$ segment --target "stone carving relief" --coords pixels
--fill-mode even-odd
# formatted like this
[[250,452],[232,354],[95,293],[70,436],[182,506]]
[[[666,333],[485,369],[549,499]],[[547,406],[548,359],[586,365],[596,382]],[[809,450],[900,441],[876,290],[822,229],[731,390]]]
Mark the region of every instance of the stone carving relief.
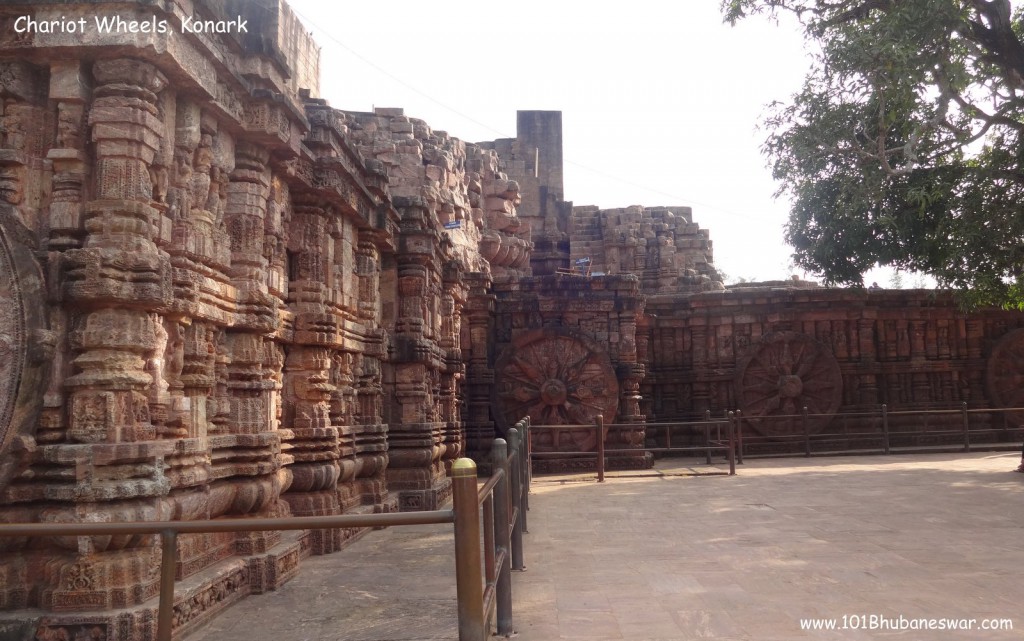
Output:
[[[609,356],[596,345],[574,334],[552,330],[536,330],[519,337],[505,352],[497,363],[494,406],[499,409],[506,428],[523,416],[529,415],[534,424],[553,425],[592,425],[597,415],[603,415],[607,423],[613,422],[617,412],[619,386]],[[564,440],[571,439],[580,449],[588,450],[596,448],[596,436],[593,429],[562,432]],[[543,433],[536,436],[539,447],[569,445],[561,442],[556,443],[549,437],[546,443]]]
[[[1003,336],[995,346],[988,360],[986,370],[986,384],[990,398],[996,406],[1006,408],[1024,407],[1024,356],[1024,329],[1017,329]],[[1009,418],[1016,423],[1024,422],[1024,411],[1010,413]]]
[[28,249],[14,240],[8,230],[16,226],[7,211],[0,209],[0,302],[0,370],[0,492],[12,477],[28,464],[35,445],[34,436],[38,414],[42,405],[46,356],[41,343],[49,339],[43,331],[41,302],[43,298],[38,268]]
[[804,334],[786,331],[766,335],[745,356],[737,369],[736,387],[738,404],[748,422],[760,433],[767,436],[798,434],[803,430],[800,414],[805,406],[812,415],[808,422],[808,428],[813,434],[825,427],[841,404],[843,383],[838,361],[826,346]]
[[23,299],[19,284],[15,276],[13,256],[5,238],[0,235],[0,296],[7,304],[0,306],[0,431],[0,438],[6,441],[6,432],[10,426],[24,362],[25,338]]

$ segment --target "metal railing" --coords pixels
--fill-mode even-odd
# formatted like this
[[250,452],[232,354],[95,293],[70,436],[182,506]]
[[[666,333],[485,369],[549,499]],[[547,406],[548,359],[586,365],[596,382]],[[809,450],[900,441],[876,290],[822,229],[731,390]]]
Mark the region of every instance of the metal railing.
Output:
[[[476,491],[476,465],[470,460],[457,470],[453,464],[453,483],[462,484],[463,489],[454,500],[455,513],[468,515],[463,521],[456,523],[456,567],[457,573],[460,641],[486,641],[494,614],[498,634],[507,636],[513,633],[512,612],[511,569],[524,570],[523,535],[526,531],[526,514],[530,484],[529,419],[523,419],[507,432],[508,441],[499,438],[493,442],[491,454],[492,474],[485,484]],[[475,541],[476,558],[462,557],[458,552],[461,540],[468,549]],[[480,557],[481,515],[483,524],[483,562]],[[485,571],[481,577],[481,565]]]
[[[684,453],[703,454],[708,465],[712,464],[712,452],[724,451],[729,464],[729,475],[735,475],[740,440],[740,436],[734,412],[728,411],[724,419],[712,419],[710,411],[705,411],[704,421],[662,422],[646,423],[647,431],[655,438],[660,434],[664,435],[665,447],[649,446],[645,448],[647,452],[670,454]],[[680,427],[690,431],[691,443],[694,436],[702,437],[702,443],[695,445],[673,445],[673,435]]]
[[[496,594],[498,605],[498,629],[501,634],[511,634],[511,581],[508,569],[524,569],[522,538],[526,523],[525,512],[530,481],[529,466],[528,439],[519,438],[517,430],[510,430],[511,453],[507,453],[505,440],[496,439],[493,450],[495,472],[478,492],[475,462],[467,458],[459,458],[452,464],[453,508],[420,512],[271,518],[153,522],[91,523],[22,523],[0,524],[0,537],[49,537],[127,535],[158,535],[162,544],[156,641],[172,641],[173,628],[177,536],[181,534],[358,528],[377,528],[394,526],[450,523],[454,525],[459,641],[485,641]],[[480,505],[494,505],[489,514],[493,534],[485,540],[484,556],[495,562],[487,564],[486,586],[481,562]],[[521,421],[518,425],[528,435],[530,426]]]
[[[886,403],[870,410],[829,414],[810,413],[804,406],[799,414],[748,417],[738,410],[734,412],[737,427],[738,447],[737,454],[741,463],[752,447],[790,443],[801,449],[804,456],[809,457],[814,452],[828,451],[891,454],[894,448],[903,447],[918,451],[955,447],[967,453],[981,445],[978,441],[982,433],[1000,433],[1004,442],[1021,441],[1020,419],[1015,427],[1010,427],[1009,415],[1015,412],[1024,416],[1024,408],[987,408],[969,409],[965,402],[959,408],[890,410]],[[790,433],[770,434],[772,422],[785,422],[799,426]],[[743,425],[757,421],[768,427],[769,435],[755,434],[753,429],[744,435]],[[812,432],[811,423],[816,419],[826,419],[830,424],[825,428]],[[1002,426],[994,425],[991,418],[1003,417]]]
[[[596,438],[596,451],[569,450],[543,451],[532,451],[531,459],[546,459],[572,457],[594,457],[599,482],[604,482],[608,455],[618,453],[632,453],[655,452],[660,453],[699,452],[705,454],[707,464],[711,464],[712,452],[720,451],[725,454],[729,463],[729,475],[736,475],[736,455],[738,444],[736,421],[731,411],[724,420],[712,420],[708,412],[704,422],[647,423],[643,424],[605,424],[602,415],[596,415],[594,424],[552,425],[532,425],[530,429],[535,432],[540,431],[554,431],[553,447],[558,448],[560,432],[586,430],[594,430]],[[667,443],[665,447],[619,448],[607,448],[606,443],[607,436],[612,428],[625,429],[649,429],[653,427],[663,429],[666,435]],[[704,442],[698,446],[672,446],[672,430],[683,428],[700,431],[704,436]]]

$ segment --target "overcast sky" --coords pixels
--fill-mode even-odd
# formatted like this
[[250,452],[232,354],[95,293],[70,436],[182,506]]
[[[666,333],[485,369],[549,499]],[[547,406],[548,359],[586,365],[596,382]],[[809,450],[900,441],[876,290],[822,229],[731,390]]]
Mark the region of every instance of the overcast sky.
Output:
[[568,2],[525,0],[512,4],[474,0],[390,0],[386,3],[290,0],[321,46],[321,94],[336,108],[365,111],[376,107],[404,107],[405,113],[469,142],[514,136],[517,109],[561,110],[563,114],[566,198],[577,204],[608,208],[634,204],[692,206],[695,221],[711,231],[716,265],[730,277],[765,280],[788,277],[790,251],[781,238],[789,203],[772,198],[776,189],[759,149],[767,133],[758,128],[768,102],[787,99],[798,90],[809,64],[795,24],[776,25],[758,17],[731,27],[722,23],[717,0],[632,0],[611,11]]

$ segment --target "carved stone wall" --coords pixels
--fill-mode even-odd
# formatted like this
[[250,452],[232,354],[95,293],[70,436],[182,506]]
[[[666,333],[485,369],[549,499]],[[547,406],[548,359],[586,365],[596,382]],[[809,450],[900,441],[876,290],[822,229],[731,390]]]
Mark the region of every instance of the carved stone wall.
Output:
[[[707,410],[717,417],[729,410],[742,409],[749,433],[765,436],[803,434],[801,420],[774,417],[801,413],[803,407],[823,417],[810,419],[808,429],[814,433],[838,429],[832,415],[877,411],[883,402],[891,411],[941,409],[1011,407],[1019,405],[1014,376],[1024,315],[1014,311],[986,310],[964,314],[950,293],[919,290],[847,290],[783,287],[739,287],[728,291],[684,297],[652,296],[647,300],[649,376],[642,386],[645,412],[652,421],[698,418]],[[980,413],[971,416],[977,440],[1003,441],[1019,434],[1019,420]],[[871,417],[844,420],[847,431],[879,431]],[[914,417],[892,416],[892,430],[911,430],[921,422]],[[960,416],[931,419],[959,425]]]
[[[637,351],[638,326],[644,315],[644,300],[636,276],[606,276],[595,278],[565,274],[527,278],[511,285],[495,285],[496,319],[494,342],[496,358],[492,399],[499,432],[504,432],[520,417],[528,414],[536,425],[591,425],[599,413],[609,425],[607,444],[620,450],[610,455],[610,464],[617,467],[647,467],[653,459],[643,450],[645,414],[640,406],[640,385],[645,375],[648,355]],[[537,430],[532,438],[536,451],[597,451],[595,430]],[[568,456],[537,461],[538,469],[557,470],[593,468],[594,460]]]
[[394,379],[387,384],[393,400],[387,410],[392,423],[389,486],[398,493],[403,510],[436,507],[451,489],[445,475],[453,460],[464,453],[463,433],[472,452],[488,450],[495,431],[490,417],[488,375],[490,362],[490,283],[511,283],[529,273],[529,231],[516,214],[520,186],[500,170],[498,154],[431,129],[425,122],[405,116],[401,109],[380,109],[372,113],[346,112],[343,117],[350,137],[365,156],[380,165],[389,177],[389,189],[401,217],[398,254],[385,279],[395,291],[394,321],[395,329]]
[[635,274],[640,278],[642,291],[649,295],[668,293],[678,294],[723,289],[721,279],[714,267],[709,232],[692,221],[692,210],[687,207],[666,207],[646,208],[638,206],[606,210],[591,206],[572,208],[570,265],[587,264],[592,273]]
[[[965,316],[942,294],[763,287],[722,291],[707,232],[695,224],[688,208],[577,209],[563,199],[560,112],[520,111],[517,138],[470,145],[391,108],[368,113],[337,111],[317,96],[319,51],[292,12],[281,3],[167,2],[16,3],[0,6],[0,330],[0,522],[158,521],[430,509],[447,499],[449,465],[465,453],[484,460],[493,438],[526,413],[538,423],[570,425],[605,417],[613,466],[648,466],[646,422],[743,409],[750,429],[770,437],[797,429],[773,417],[805,406],[825,415],[811,429],[829,430],[828,414],[888,404],[893,409],[1020,406],[1018,362],[1024,351],[1024,315],[996,310]],[[0,620],[33,621],[37,638],[148,639],[153,637],[159,544],[153,536],[0,540]],[[175,628],[181,634],[248,594],[271,590],[296,574],[305,555],[333,552],[362,533],[343,531],[184,535],[177,542]],[[12,20],[28,12],[37,20],[115,17],[168,22],[168,31],[15,33]],[[248,21],[249,34],[184,34],[174,27],[186,13],[221,19],[228,5]],[[535,434],[538,451],[596,450],[594,431],[569,429]],[[551,470],[593,465],[592,460],[565,457],[546,463]],[[1022,420],[1014,414],[987,434],[1001,439]],[[592,275],[557,273],[588,257]]]
[[[185,11],[224,18],[220,2],[124,5],[101,3],[0,7],[0,246],[0,521],[35,522],[166,520],[328,514],[436,507],[447,494],[446,467],[465,450],[466,361],[487,365],[490,280],[511,280],[528,268],[529,244],[515,215],[519,187],[500,172],[496,154],[430,130],[405,118],[380,115],[393,137],[365,137],[373,118],[338,112],[316,97],[319,51],[284,4],[238,3],[251,33],[192,36],[175,28]],[[79,537],[59,540],[0,540],[0,619],[38,618],[38,638],[152,638],[160,543],[152,537]],[[344,531],[182,535],[178,548],[176,630],[182,633],[243,596],[274,588],[295,574],[303,556],[335,551],[361,532]],[[169,22],[167,33],[31,34],[12,42],[8,22],[28,11],[37,19],[113,16]],[[477,398],[471,404],[480,425],[491,425]],[[373,150],[391,144],[394,163]]]
[[[519,112],[517,138],[485,143],[499,151],[505,171],[524,188],[518,215],[530,223],[535,250],[532,257],[535,278],[495,287],[497,364],[494,374],[499,428],[516,412],[528,410],[536,422],[570,422],[570,415],[588,419],[597,410],[573,411],[579,400],[548,381],[568,352],[558,332],[570,331],[587,351],[569,362],[591,363],[592,354],[614,353],[617,340],[635,344],[635,366],[614,362],[625,398],[637,398],[637,410],[620,405],[614,422],[696,419],[740,408],[749,434],[769,437],[802,434],[803,423],[774,417],[802,412],[824,415],[807,421],[810,432],[836,429],[831,415],[878,409],[883,402],[892,410],[959,408],[964,401],[973,409],[1019,405],[1014,360],[1024,341],[1013,329],[1024,326],[1022,313],[990,310],[964,315],[949,295],[930,292],[831,290],[798,280],[725,290],[714,267],[709,232],[698,227],[688,207],[632,207],[608,210],[562,202],[561,155],[561,122],[556,112]],[[1004,440],[1020,436],[1019,417],[981,414],[974,415],[978,440]],[[627,275],[636,281],[636,291],[625,297],[643,311],[620,332],[608,311],[622,292],[615,284]],[[915,418],[892,416],[893,430],[915,430]],[[844,419],[845,429],[868,431],[870,419]],[[572,449],[594,449],[581,431]],[[560,269],[577,274],[547,275]],[[961,420],[957,415],[932,422]]]

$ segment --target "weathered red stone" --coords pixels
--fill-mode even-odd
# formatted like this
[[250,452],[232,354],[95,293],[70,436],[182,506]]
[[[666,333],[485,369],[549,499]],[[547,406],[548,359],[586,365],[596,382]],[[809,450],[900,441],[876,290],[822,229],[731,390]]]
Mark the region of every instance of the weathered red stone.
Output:
[[[319,51],[285,4],[237,3],[251,34],[119,33],[14,32],[9,25],[27,10],[40,22],[123,10],[118,3],[0,6],[0,522],[158,521],[430,509],[446,501],[451,463],[464,454],[485,460],[493,439],[526,413],[537,423],[589,424],[604,416],[611,466],[649,466],[647,423],[743,410],[748,433],[778,438],[804,429],[787,417],[807,406],[815,415],[807,429],[827,434],[839,416],[889,405],[891,410],[1018,407],[1024,315],[999,309],[963,314],[945,293],[826,289],[795,282],[725,289],[713,265],[711,241],[684,207],[577,208],[563,198],[560,112],[520,111],[518,137],[471,145],[394,109],[346,113],[317,98]],[[146,639],[153,636],[160,546],[153,537],[82,537],[48,540],[0,539],[0,621],[30,621],[37,638]],[[334,552],[361,532],[345,531],[184,535],[178,540],[176,630],[183,633],[247,595],[273,589],[297,573],[305,555]],[[567,427],[534,434],[537,451],[596,450],[594,430]],[[978,440],[1019,439],[1021,414],[979,414],[974,422]],[[180,3],[140,3],[127,19],[175,24]],[[593,465],[593,460],[565,456],[544,462],[551,469]],[[213,17],[222,4],[199,1]]]

